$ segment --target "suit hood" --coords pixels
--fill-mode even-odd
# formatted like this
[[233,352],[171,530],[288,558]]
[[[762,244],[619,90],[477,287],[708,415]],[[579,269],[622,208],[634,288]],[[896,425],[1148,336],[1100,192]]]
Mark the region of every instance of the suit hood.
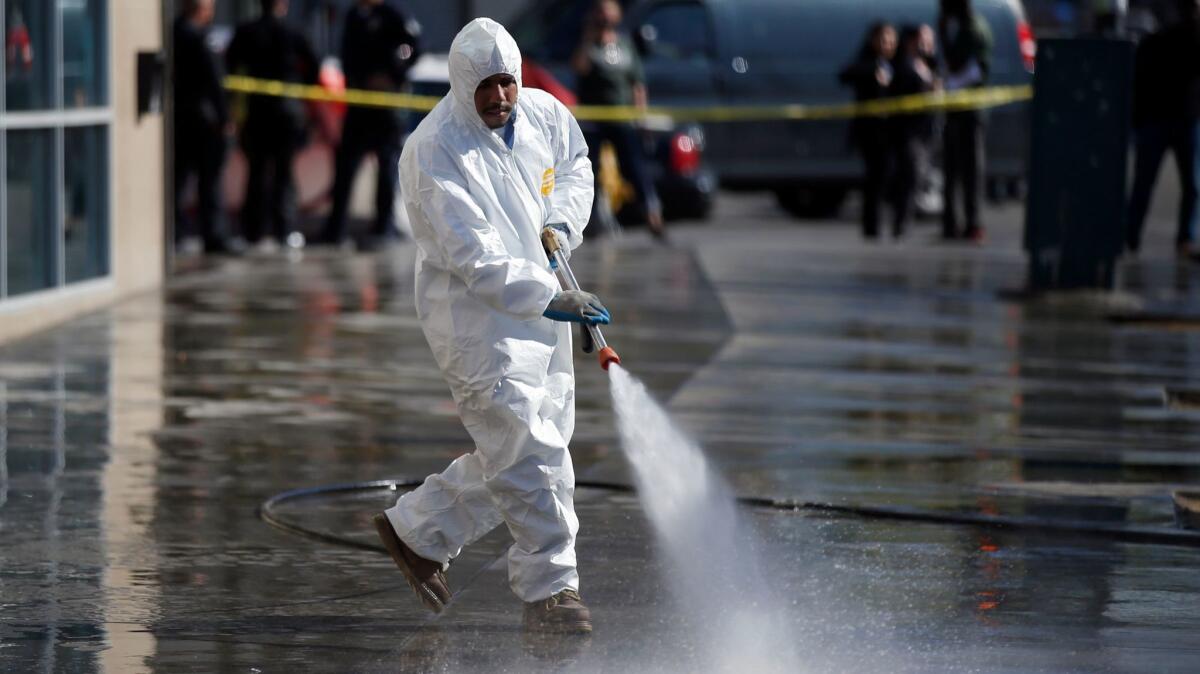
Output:
[[451,94],[456,108],[479,124],[484,125],[475,108],[474,93],[480,82],[493,75],[501,73],[512,75],[518,84],[518,97],[521,84],[521,58],[520,51],[514,39],[502,25],[488,18],[477,18],[468,23],[455,37],[450,48],[448,63]]

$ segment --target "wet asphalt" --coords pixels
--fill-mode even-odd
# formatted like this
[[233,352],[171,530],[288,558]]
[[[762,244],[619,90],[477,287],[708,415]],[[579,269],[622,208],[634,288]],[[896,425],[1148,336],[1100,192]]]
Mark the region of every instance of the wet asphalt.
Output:
[[[795,223],[760,196],[728,195],[711,223],[676,228],[672,247],[652,246],[642,232],[584,246],[572,260],[583,286],[602,296],[615,315],[608,339],[742,495],[844,509],[746,507],[805,671],[1194,672],[1200,659],[1200,545],[1174,522],[1170,492],[1200,482],[1200,408],[1188,402],[1200,381],[1200,268],[1171,255],[1169,221],[1154,222],[1141,258],[1122,265],[1120,295],[1015,302],[1007,293],[1025,282],[1018,206],[989,210],[990,238],[983,247],[936,244],[934,226],[921,226],[902,244],[865,245],[850,222]],[[257,515],[262,502],[288,489],[428,475],[471,447],[412,311],[412,246],[381,254],[254,258],[197,263],[165,288],[0,348],[0,671],[371,671],[707,671],[695,627],[706,618],[676,611],[664,565],[634,494],[591,487],[579,489],[581,589],[593,611],[597,632],[588,640],[538,640],[520,630],[521,606],[505,585],[506,532],[498,529],[462,556],[449,570],[457,598],[439,618],[423,612],[385,555],[278,530]],[[578,423],[572,449],[581,482],[628,484],[629,477],[616,440],[606,377],[588,356],[577,357]],[[373,546],[370,516],[396,496],[392,490],[366,489],[284,502],[274,514],[298,527]],[[746,672],[770,666],[770,652],[745,654]]]

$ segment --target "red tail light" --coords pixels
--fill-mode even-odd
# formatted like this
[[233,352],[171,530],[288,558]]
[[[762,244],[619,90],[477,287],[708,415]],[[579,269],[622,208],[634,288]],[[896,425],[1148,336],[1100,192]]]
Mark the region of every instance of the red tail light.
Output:
[[692,137],[688,134],[678,133],[671,139],[669,163],[673,171],[681,175],[688,175],[694,172],[699,168],[701,160],[701,151]]
[[1029,72],[1034,72],[1036,55],[1036,41],[1032,30],[1030,26],[1026,21],[1022,20],[1017,23],[1017,36],[1020,52],[1025,69]]

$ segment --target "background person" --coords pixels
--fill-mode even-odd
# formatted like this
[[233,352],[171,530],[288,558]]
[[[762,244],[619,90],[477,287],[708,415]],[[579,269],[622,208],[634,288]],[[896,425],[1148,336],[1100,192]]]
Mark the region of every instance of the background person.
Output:
[[[879,235],[879,211],[889,179],[893,154],[889,118],[874,116],[859,116],[850,121],[850,140],[861,152],[865,168],[861,222],[863,237],[875,240]],[[839,81],[853,88],[856,101],[860,102],[878,99],[887,96],[893,81],[894,70],[891,62],[896,50],[897,38],[894,26],[885,22],[877,22],[869,28],[855,59],[839,73]]]
[[[913,211],[915,194],[928,172],[934,128],[934,114],[927,112],[893,116],[890,120],[894,157],[894,235],[901,238]],[[929,93],[935,90],[938,84],[931,62],[937,48],[932,28],[927,25],[909,25],[900,31],[896,56],[893,64],[894,74],[889,93],[893,96],[905,96]]]
[[[234,247],[224,232],[220,215],[220,176],[226,149],[226,131],[229,124],[228,109],[217,58],[205,43],[214,12],[214,0],[186,0],[173,26],[173,82],[175,97],[173,112],[176,244],[189,235],[200,236],[205,253],[234,252]],[[193,222],[182,208],[184,192],[188,181],[194,175],[197,183],[196,216]]]
[[[354,179],[364,154],[373,153],[377,160],[377,173],[374,220],[370,231],[369,248],[379,247],[399,237],[395,229],[394,202],[398,181],[398,162],[401,148],[402,114],[399,110],[351,105],[344,118],[340,143],[337,150],[331,210],[320,238],[323,243],[339,245],[345,240],[347,213]],[[420,54],[418,43],[419,26],[382,0],[360,0],[347,12],[341,50],[341,60],[347,88],[397,92],[404,86],[407,73]]]
[[1177,0],[1178,21],[1146,38],[1138,46],[1135,63],[1134,102],[1135,175],[1130,199],[1126,241],[1127,248],[1135,253],[1139,250],[1144,223],[1162,159],[1168,150],[1174,155],[1181,187],[1176,236],[1177,252],[1183,256],[1192,252],[1197,218],[1197,195],[1200,190],[1200,172],[1197,168],[1200,115],[1200,0]]
[[[580,42],[571,59],[571,67],[578,78],[577,91],[579,105],[614,106],[634,106],[644,111],[648,101],[641,61],[631,42],[619,31],[622,15],[621,5],[615,0],[598,0],[586,22]],[[592,164],[596,169],[597,193],[599,186],[600,151],[605,141],[612,144],[622,174],[633,186],[641,213],[655,238],[664,239],[666,231],[662,216],[661,204],[653,183],[644,167],[639,130],[631,122],[589,122],[585,134]]]
[[593,196],[592,171],[583,137],[568,109],[544,91],[521,88],[521,55],[506,29],[490,19],[475,19],[455,37],[449,55],[450,90],[412,134],[403,151],[400,166],[402,194],[418,249],[415,290],[417,311],[424,332],[476,447],[375,518],[377,532],[423,604],[438,612],[452,596],[442,569],[468,545],[503,523],[515,540],[508,554],[510,586],[525,604],[525,626],[535,632],[591,632],[590,613],[580,597],[575,545],[578,523],[573,504],[574,472],[568,445],[573,434],[575,389],[569,325],[561,321],[608,323],[608,312],[592,294],[560,290],[539,237],[547,227],[567,250],[581,243]]
[[[985,231],[979,219],[979,199],[985,171],[984,116],[978,109],[947,112],[943,134],[944,194],[943,219],[943,238],[947,240],[964,239],[979,242],[984,238]],[[941,0],[938,29],[945,65],[945,89],[951,91],[981,87],[986,84],[990,73],[993,39],[986,20],[972,9],[971,0]],[[955,202],[957,192],[962,192],[965,229],[960,231]]]
[[[305,103],[297,99],[252,94],[247,97],[246,117],[240,133],[240,141],[249,165],[245,198],[241,215],[242,232],[250,243],[260,243],[260,250],[267,251],[284,242],[293,247],[304,247],[304,238],[294,228],[294,221],[288,211],[288,198],[292,192],[293,180],[292,162],[296,152],[303,143],[307,125]],[[227,71],[261,79],[316,84],[318,77],[318,62],[306,38],[286,24],[288,0],[260,0],[262,17],[238,26],[227,50]]]

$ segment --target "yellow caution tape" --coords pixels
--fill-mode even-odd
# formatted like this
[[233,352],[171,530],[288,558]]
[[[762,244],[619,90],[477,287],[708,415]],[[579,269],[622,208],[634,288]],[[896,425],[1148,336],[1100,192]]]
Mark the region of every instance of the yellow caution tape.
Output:
[[225,76],[224,85],[226,89],[243,93],[326,102],[344,103],[350,105],[414,110],[429,112],[442,98],[437,96],[420,96],[408,94],[370,90],[350,89],[340,92],[333,92],[317,85],[308,85],[234,75]]
[[[785,120],[817,120],[874,117],[941,111],[975,110],[1001,106],[1031,99],[1033,94],[1031,85],[998,86],[892,97],[852,103],[816,105],[795,104],[762,106],[721,106],[707,107],[651,106],[643,110],[632,106],[574,106],[573,111],[577,119],[591,121],[633,121],[656,116],[669,117],[677,121],[716,122]],[[332,92],[320,86],[299,84],[232,75],[225,78],[225,88],[244,93],[355,105],[428,112],[440,101],[441,97],[356,89]]]

